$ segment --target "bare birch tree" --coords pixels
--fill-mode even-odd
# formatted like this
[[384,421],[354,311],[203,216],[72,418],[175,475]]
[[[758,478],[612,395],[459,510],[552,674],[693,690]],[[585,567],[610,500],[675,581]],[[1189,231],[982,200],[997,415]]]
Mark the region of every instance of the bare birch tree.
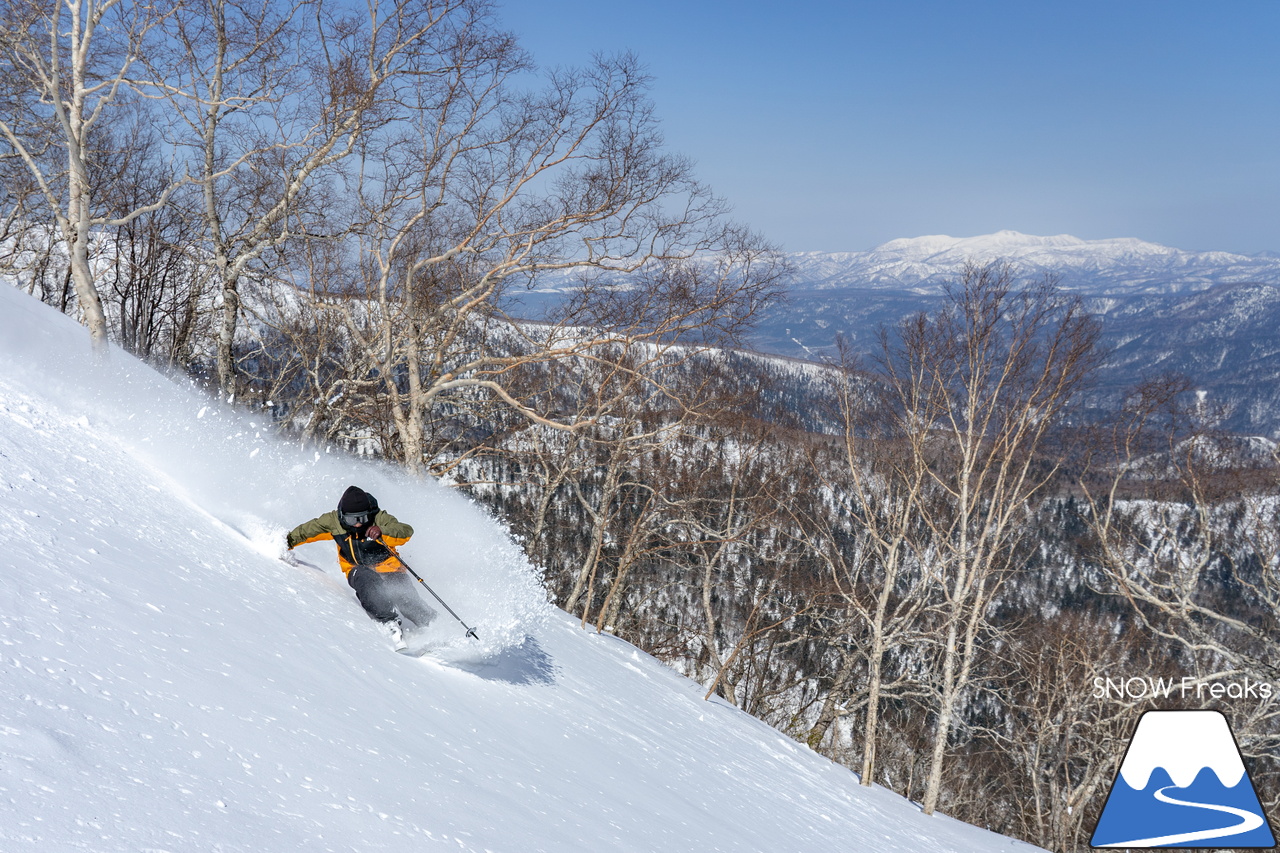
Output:
[[[171,366],[190,364],[195,350],[207,337],[209,270],[195,249],[198,239],[198,223],[189,215],[190,187],[171,195],[169,203],[113,228],[103,229],[94,242],[100,247],[95,269],[106,317],[121,346],[134,355]],[[146,126],[149,116],[142,113],[129,122],[116,117],[111,127],[98,134],[105,142],[97,147],[112,156],[96,158],[90,173],[98,195],[111,209],[134,209],[161,195],[174,180],[171,164],[165,161],[157,136]]]
[[[908,422],[898,415],[900,401],[885,397],[889,388],[854,370],[847,362],[840,394],[843,419],[843,471],[833,478],[823,460],[814,465],[833,496],[846,502],[855,527],[846,542],[815,543],[814,549],[827,567],[842,617],[833,624],[835,647],[843,649],[839,666],[810,738],[819,743],[849,697],[851,676],[860,661],[865,663],[866,681],[863,702],[861,783],[874,784],[882,701],[920,691],[907,677],[889,680],[890,657],[905,645],[925,642],[920,620],[938,580],[932,564],[933,550],[925,515],[935,509],[930,505],[936,491],[929,468],[920,462],[929,457],[922,443],[929,439],[928,431],[904,428]],[[866,638],[861,648],[840,638],[855,633]]]
[[1131,395],[1108,443],[1111,455],[1101,460],[1111,475],[1101,481],[1083,484],[1091,509],[1089,517],[1100,559],[1115,592],[1127,599],[1146,628],[1155,636],[1179,645],[1210,668],[1209,680],[1243,676],[1269,683],[1279,678],[1280,550],[1280,448],[1264,439],[1236,438],[1215,433],[1187,403],[1192,390],[1185,380],[1167,377],[1140,385]]
[[989,608],[1008,570],[1015,567],[1029,503],[1052,482],[1064,459],[1046,445],[1054,429],[1064,421],[1098,359],[1098,327],[1077,301],[1060,298],[1051,279],[1017,292],[1007,265],[969,266],[935,317],[920,315],[903,323],[895,340],[886,335],[881,370],[904,435],[911,436],[911,464],[927,474],[929,488],[938,494],[925,514],[943,616],[937,628],[939,669],[934,686],[936,724],[923,800],[926,814],[937,809],[950,739],[972,681],[984,632],[990,628]]
[[[423,467],[425,424],[433,408],[450,396],[481,393],[499,399],[530,422],[570,429],[537,401],[516,399],[513,377],[531,363],[592,357],[591,351],[644,344],[701,345],[733,335],[775,291],[784,266],[764,242],[724,221],[724,205],[693,178],[689,162],[664,152],[645,92],[646,81],[633,57],[602,59],[584,71],[551,71],[546,87],[532,93],[521,88],[528,62],[512,43],[483,31],[460,32],[441,74],[413,91],[414,102],[403,105],[415,122],[365,154],[358,251],[363,300],[345,303],[343,315],[356,348],[366,356],[365,392],[385,395],[399,438],[397,454],[413,471]],[[510,323],[499,302],[506,288],[533,276],[584,270],[576,296],[551,323]]]
[[304,237],[340,236],[353,224],[338,217],[351,209],[338,202],[339,216],[325,216],[325,208],[336,205],[330,191],[339,186],[339,165],[363,144],[366,136],[396,119],[404,92],[450,70],[446,56],[461,30],[485,16],[485,4],[467,0],[376,0],[360,8],[319,0],[250,4],[226,0],[198,0],[169,22],[170,50],[177,55],[165,65],[178,71],[153,82],[168,95],[187,131],[203,193],[202,218],[210,254],[221,285],[221,317],[216,340],[216,370],[221,391],[234,395],[237,382],[234,349],[242,309],[241,283],[247,274],[258,272],[269,255]]
[[125,0],[16,0],[6,4],[0,18],[0,75],[6,78],[7,97],[0,115],[0,134],[27,168],[43,200],[45,212],[57,226],[67,246],[70,278],[95,351],[105,355],[108,338],[107,324],[90,257],[90,241],[95,228],[118,226],[163,206],[183,177],[168,184],[159,194],[128,210],[104,211],[97,202],[90,176],[93,132],[120,102],[142,90],[130,77],[160,24],[174,12],[171,3],[132,3]]
[[1113,781],[1135,720],[1151,700],[1120,700],[1096,695],[1094,680],[1118,671],[1160,671],[1161,659],[1139,631],[1115,627],[1105,643],[1096,640],[1102,628],[1094,615],[1076,612],[1025,625],[1014,640],[1007,669],[1008,723],[1004,746],[1023,776],[1015,785],[1022,794],[1017,811],[1021,837],[1055,851],[1084,849],[1105,798],[1108,785]]

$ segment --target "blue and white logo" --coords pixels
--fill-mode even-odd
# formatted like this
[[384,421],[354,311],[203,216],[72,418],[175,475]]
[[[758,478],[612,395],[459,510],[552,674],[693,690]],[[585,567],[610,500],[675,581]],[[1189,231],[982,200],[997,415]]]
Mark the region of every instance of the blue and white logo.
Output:
[[1226,718],[1218,711],[1147,711],[1140,720],[1091,840],[1092,847],[1145,848],[1271,848],[1277,844],[1255,791]]

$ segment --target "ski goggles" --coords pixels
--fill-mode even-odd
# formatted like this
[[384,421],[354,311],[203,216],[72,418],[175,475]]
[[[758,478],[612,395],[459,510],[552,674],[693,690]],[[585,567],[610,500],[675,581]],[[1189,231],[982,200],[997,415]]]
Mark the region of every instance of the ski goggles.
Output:
[[369,511],[354,513],[340,513],[340,520],[345,526],[354,527],[360,527],[365,525],[371,520],[373,513]]

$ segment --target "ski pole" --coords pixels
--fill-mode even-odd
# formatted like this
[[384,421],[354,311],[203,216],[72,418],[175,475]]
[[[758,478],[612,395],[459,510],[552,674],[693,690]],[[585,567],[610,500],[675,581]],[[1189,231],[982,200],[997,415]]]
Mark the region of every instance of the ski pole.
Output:
[[466,636],[478,640],[478,636],[473,628],[469,627],[430,586],[426,583],[424,579],[420,576],[388,545],[380,537],[377,541],[382,544],[395,554],[400,563],[414,578],[426,588],[431,594],[466,630]]

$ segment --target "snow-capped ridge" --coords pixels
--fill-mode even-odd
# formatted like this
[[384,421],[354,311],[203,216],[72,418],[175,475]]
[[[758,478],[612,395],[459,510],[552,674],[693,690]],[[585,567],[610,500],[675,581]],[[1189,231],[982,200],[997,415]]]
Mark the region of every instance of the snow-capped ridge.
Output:
[[1149,712],[1142,717],[1120,770],[1125,783],[1135,790],[1144,790],[1157,767],[1166,771],[1177,787],[1184,788],[1193,784],[1198,774],[1205,768],[1211,769],[1225,787],[1234,788],[1247,773],[1225,717],[1218,711],[1176,711],[1172,712]]
[[1002,230],[991,234],[965,238],[957,238],[947,235],[930,235],[913,238],[898,238],[871,248],[869,252],[897,253],[917,255],[953,251],[979,254],[996,252],[1019,251],[1049,247],[1056,248],[1085,245],[1085,241],[1070,235],[1044,236],[1030,235],[1011,230]]
[[1201,290],[1223,283],[1255,282],[1280,285],[1280,258],[1258,255],[1247,256],[1218,251],[1186,251],[1130,237],[1086,240],[1069,235],[1037,236],[1007,230],[992,234],[960,238],[938,235],[894,239],[862,252],[802,252],[790,256],[797,269],[796,288],[902,290],[919,293],[940,293],[945,285],[956,280],[967,263],[1008,262],[1018,276],[1035,278],[1048,274],[1057,277],[1062,288],[1092,295],[1113,295]]

